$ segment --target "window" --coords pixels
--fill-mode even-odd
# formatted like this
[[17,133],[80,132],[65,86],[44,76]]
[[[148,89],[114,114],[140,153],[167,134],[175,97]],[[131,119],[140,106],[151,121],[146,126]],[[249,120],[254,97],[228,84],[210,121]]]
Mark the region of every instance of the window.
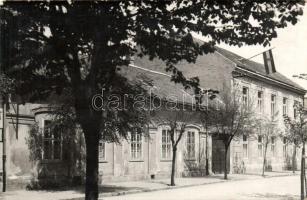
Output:
[[248,143],[247,136],[245,135],[243,135],[243,157],[246,158],[248,157]]
[[263,136],[258,136],[258,156],[261,157],[263,156]]
[[288,99],[284,97],[283,100],[283,115],[288,115]]
[[276,95],[271,95],[271,116],[273,117],[275,115],[276,111]]
[[276,138],[275,137],[271,137],[271,148],[272,156],[275,156],[276,153],[275,148],[275,140]]
[[262,113],[263,111],[263,92],[262,91],[258,91],[258,95],[257,106],[258,112]]
[[299,104],[299,102],[295,100],[294,103],[294,110],[293,115],[294,113],[294,119],[298,118],[297,117],[297,107]]
[[55,131],[51,131],[51,121],[49,120],[44,120],[43,123],[43,159],[46,160],[60,160],[61,158],[61,135],[60,133]]
[[105,147],[106,149],[105,144],[105,142],[100,140],[99,143],[99,161],[105,161],[106,159],[106,152],[104,151],[106,151]]
[[170,130],[162,130],[162,159],[171,159],[171,143],[170,134]]
[[242,95],[243,100],[243,104],[246,105],[248,104],[248,88],[247,87],[243,87],[243,92],[242,90],[243,96]]
[[294,108],[294,119],[298,118],[297,117],[297,110],[298,109]]
[[195,132],[189,131],[188,130],[187,137],[187,157],[190,159],[194,159],[195,157]]
[[283,157],[287,157],[287,140],[285,136],[283,139]]
[[136,132],[132,132],[134,133],[131,133],[131,156],[132,160],[138,160],[142,158],[142,138],[141,133]]

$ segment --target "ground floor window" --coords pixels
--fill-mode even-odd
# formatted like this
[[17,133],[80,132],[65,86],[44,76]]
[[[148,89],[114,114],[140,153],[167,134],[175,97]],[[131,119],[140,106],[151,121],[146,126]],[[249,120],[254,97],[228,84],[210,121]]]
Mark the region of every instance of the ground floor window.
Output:
[[191,131],[188,131],[187,134],[187,145],[186,143],[187,147],[187,158],[190,159],[195,159],[195,132]]
[[243,157],[246,158],[248,157],[248,143],[247,136],[245,135],[243,135]]
[[131,133],[131,156],[132,160],[140,160],[142,157],[142,137],[141,133],[136,132],[132,132],[134,133]]
[[283,157],[287,157],[287,140],[284,136],[283,141]]
[[162,130],[162,155],[162,159],[170,159],[171,157],[171,145],[170,130],[164,130],[166,129]]
[[51,121],[49,120],[44,120],[43,123],[43,159],[46,160],[60,160],[62,156],[61,155],[62,151],[61,149],[62,141],[60,132],[54,131],[52,131],[51,126]]
[[258,138],[258,155],[259,157],[263,157],[263,136],[259,135]]
[[271,150],[272,156],[275,156],[276,154],[275,146],[275,142],[276,138],[275,137],[271,137]]
[[106,147],[105,142],[100,140],[99,143],[99,161],[105,161],[106,159]]

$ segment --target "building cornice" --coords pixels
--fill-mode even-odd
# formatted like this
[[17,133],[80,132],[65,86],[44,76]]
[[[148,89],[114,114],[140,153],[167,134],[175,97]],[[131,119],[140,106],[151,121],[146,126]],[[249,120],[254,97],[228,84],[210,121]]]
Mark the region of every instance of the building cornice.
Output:
[[275,79],[270,77],[268,77],[259,73],[248,70],[237,65],[236,64],[235,70],[237,70],[242,71],[245,76],[248,76],[252,78],[256,78],[256,79],[268,82],[269,84],[273,84],[272,83],[277,86],[280,87],[287,89],[289,89],[294,92],[300,95],[305,95],[307,91],[303,89],[298,88],[294,86],[281,81]]

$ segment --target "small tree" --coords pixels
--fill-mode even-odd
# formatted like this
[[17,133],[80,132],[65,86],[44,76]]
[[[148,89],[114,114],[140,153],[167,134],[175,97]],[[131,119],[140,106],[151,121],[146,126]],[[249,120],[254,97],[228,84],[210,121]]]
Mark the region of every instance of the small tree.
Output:
[[210,89],[208,90],[203,91],[204,94],[199,97],[202,97],[198,99],[198,103],[200,104],[200,108],[202,109],[199,109],[200,115],[200,119],[201,123],[205,130],[206,134],[205,157],[205,174],[208,175],[209,175],[209,158],[208,138],[208,129],[211,124],[210,120],[210,116],[211,112],[214,112],[214,110],[210,109],[209,105],[209,101],[214,99],[219,92],[215,90]]
[[224,86],[223,90],[221,91],[219,96],[216,100],[219,102],[216,108],[211,106],[211,110],[213,110],[210,115],[210,119],[211,123],[219,137],[223,141],[225,150],[225,155],[224,160],[225,158],[224,173],[224,179],[227,179],[227,155],[231,141],[235,138],[239,138],[244,135],[248,135],[253,119],[252,102],[248,99],[243,100],[239,89],[236,87],[232,90]]
[[289,138],[298,143],[302,145],[301,169],[301,200],[305,199],[304,198],[304,194],[305,188],[304,190],[305,172],[305,145],[307,137],[307,124],[306,111],[301,103],[295,103],[294,106],[294,118],[287,116],[284,117],[284,121],[287,129],[288,137]]
[[175,175],[176,163],[177,147],[185,131],[186,125],[186,123],[182,120],[180,120],[182,113],[176,113],[175,118],[169,120],[170,130],[170,135],[172,146],[172,161],[171,180],[171,186],[175,186]]
[[171,143],[172,147],[172,159],[171,176],[171,180],[170,184],[171,186],[175,186],[175,177],[176,167],[177,147],[178,145],[183,136],[187,124],[185,119],[184,112],[180,110],[176,110],[172,111],[169,111],[168,115],[167,113],[167,118],[165,121],[165,125],[169,126],[170,129],[169,130],[167,134],[171,135],[170,136]]
[[286,144],[291,144],[293,145],[292,156],[291,160],[292,160],[291,166],[290,164],[293,173],[295,173],[295,172],[297,168],[297,148],[300,147],[301,143],[300,145],[301,140],[299,134],[294,134],[292,129],[290,128],[289,121],[291,121],[291,119],[289,116],[285,115],[284,114],[285,132],[284,136]]
[[169,136],[171,142],[172,154],[171,178],[170,186],[175,186],[175,182],[176,164],[178,145],[183,137],[184,134],[186,130],[187,125],[193,121],[193,119],[197,120],[197,117],[195,111],[187,110],[180,108],[173,108],[171,109],[166,109],[163,111],[159,112],[159,116],[154,116],[159,122],[168,128],[167,133]]
[[[257,124],[259,129],[261,130],[261,136],[263,139],[264,148],[263,161],[262,172],[262,176],[265,176],[265,171],[267,163],[267,151],[269,143],[271,142],[271,145],[272,145],[276,138],[279,134],[280,132],[278,128],[277,120],[278,112],[275,112],[270,118],[263,116],[261,118],[257,120],[258,124]],[[272,149],[273,147],[271,146],[271,149],[273,154],[274,154],[275,149]]]

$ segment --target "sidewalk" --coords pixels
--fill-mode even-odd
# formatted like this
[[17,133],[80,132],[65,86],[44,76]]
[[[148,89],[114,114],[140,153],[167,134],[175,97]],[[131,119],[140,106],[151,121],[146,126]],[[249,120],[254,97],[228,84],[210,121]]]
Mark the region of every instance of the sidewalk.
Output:
[[[175,178],[176,186],[169,186],[170,179],[147,180],[141,181],[119,182],[108,183],[103,185],[99,188],[100,192],[100,198],[110,196],[115,196],[135,193],[155,191],[172,189],[179,188],[196,186],[210,184],[219,183],[227,181],[236,181],[254,179],[259,179],[264,178],[258,174],[232,174],[228,175],[228,180],[224,180],[222,174],[205,177],[181,178]],[[84,199],[84,193],[83,188],[76,188],[75,190],[63,191],[29,191],[23,190],[11,191],[4,193],[0,193],[0,199],[7,200],[25,200],[23,199],[40,200],[42,199],[47,200],[79,200]],[[289,176],[293,175],[297,175],[300,173],[284,172],[266,172],[266,178],[272,177]]]

